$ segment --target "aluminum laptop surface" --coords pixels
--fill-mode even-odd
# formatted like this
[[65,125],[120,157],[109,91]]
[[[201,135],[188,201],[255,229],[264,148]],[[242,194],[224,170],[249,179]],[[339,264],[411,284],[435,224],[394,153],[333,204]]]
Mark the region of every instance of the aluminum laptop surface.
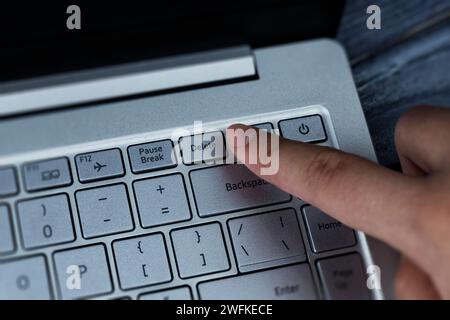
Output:
[[[118,63],[71,69],[64,65],[64,72],[2,80],[0,86],[0,299],[269,299],[369,299],[382,297],[381,290],[369,290],[366,285],[367,267],[373,263],[364,234],[346,227],[319,210],[259,179],[241,165],[190,164],[191,137],[201,137],[201,148],[222,141],[227,126],[236,122],[255,125],[291,139],[335,147],[375,161],[375,155],[344,50],[336,42],[326,39],[285,43],[279,41],[262,45],[255,42],[240,42],[223,48],[217,47]],[[227,150],[216,149],[215,158]]]

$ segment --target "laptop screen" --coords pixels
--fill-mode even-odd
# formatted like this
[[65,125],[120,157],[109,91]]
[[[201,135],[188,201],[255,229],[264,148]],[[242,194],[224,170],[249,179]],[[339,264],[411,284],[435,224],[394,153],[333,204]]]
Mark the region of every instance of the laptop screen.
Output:
[[[0,30],[1,34],[0,53],[0,82],[30,78],[45,75],[154,58],[245,43],[255,47],[260,47],[281,43],[321,37],[333,37],[337,28],[344,1],[327,1],[323,0],[307,1],[297,0],[217,1],[188,1],[172,0],[168,1],[116,2],[84,1],[70,2],[61,0],[51,4],[39,1],[17,4],[3,4],[0,13]],[[81,29],[69,30],[66,23],[70,15],[66,9],[75,2],[80,9],[79,18]]]

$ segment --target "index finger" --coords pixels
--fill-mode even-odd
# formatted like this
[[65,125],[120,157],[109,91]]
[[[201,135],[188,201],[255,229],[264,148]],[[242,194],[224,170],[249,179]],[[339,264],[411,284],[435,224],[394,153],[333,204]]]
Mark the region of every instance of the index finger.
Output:
[[[420,195],[420,185],[417,177],[408,177],[377,165],[365,159],[336,150],[331,148],[296,142],[280,138],[279,149],[279,170],[272,175],[261,175],[261,168],[264,167],[264,162],[249,163],[249,156],[252,134],[249,139],[241,139],[246,130],[255,128],[242,125],[232,125],[227,132],[227,141],[237,142],[232,150],[240,161],[244,163],[251,171],[285,191],[298,197],[348,225],[373,235],[385,241],[398,248],[408,246],[411,251],[417,250],[419,237],[409,237],[415,230],[416,226],[413,218],[414,210],[409,210],[412,201]],[[256,138],[263,134],[268,134],[263,131],[257,130]]]

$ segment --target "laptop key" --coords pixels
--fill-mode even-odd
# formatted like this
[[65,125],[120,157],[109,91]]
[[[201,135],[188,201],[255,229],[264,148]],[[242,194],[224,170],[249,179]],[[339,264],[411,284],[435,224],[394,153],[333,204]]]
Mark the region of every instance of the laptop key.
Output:
[[252,126],[262,130],[264,130],[270,133],[274,133],[274,131],[272,123],[268,122],[264,123],[256,124],[252,125]]
[[212,273],[228,270],[230,266],[227,253],[224,242],[222,230],[219,223],[210,223],[212,224],[201,225],[183,229],[172,230],[171,234],[172,242],[175,253],[178,270],[181,278],[187,278]]
[[103,245],[94,245],[67,250],[54,253],[54,262],[56,270],[60,294],[63,299],[74,299],[85,298],[110,293],[113,288],[111,282],[110,271],[106,255],[105,249]]
[[341,256],[320,260],[317,264],[318,271],[323,285],[325,299],[334,300],[348,300],[352,299],[361,300],[371,299],[370,293],[366,285],[366,274],[360,256],[357,254],[351,254],[349,255]]
[[64,157],[60,158],[35,162],[26,164],[23,167],[23,171],[25,186],[28,191],[35,191],[52,188],[66,186],[72,184],[72,178],[68,159]]
[[180,174],[173,174],[159,177],[136,181],[133,184],[134,191],[135,195],[141,223],[144,228],[159,225],[177,222],[191,219],[191,213],[186,194],[186,190],[183,176]]
[[118,272],[119,280],[121,288],[125,290],[145,286],[172,281],[172,277],[163,236],[160,234],[151,234],[151,235],[115,241],[113,244],[114,255]]
[[313,115],[309,116],[286,120],[279,121],[279,125],[280,131],[283,137],[287,139],[304,142],[316,143],[326,141],[327,137],[321,115]]
[[192,300],[192,296],[190,288],[186,286],[181,287],[157,292],[147,293],[142,294],[139,296],[139,300]]
[[23,244],[26,249],[30,249],[69,242],[75,239],[73,228],[71,213],[67,194],[60,194],[52,196],[21,201],[17,205],[18,217]]
[[14,168],[12,167],[6,167],[4,168],[0,168],[0,197],[4,197],[11,196],[17,194],[19,190],[18,188],[18,184],[16,180],[16,173]]
[[10,214],[8,205],[0,205],[0,255],[3,255],[11,253],[15,250],[14,238],[13,234]]
[[124,184],[117,184],[103,187],[82,190],[75,193],[82,230],[83,235],[86,239],[106,235],[129,231],[133,229],[134,225],[132,220],[127,191]]
[[128,150],[129,157],[132,170],[135,173],[139,173],[156,170],[171,168],[177,165],[176,159],[174,153],[172,141],[170,139],[130,146]]
[[200,298],[204,300],[312,300],[317,298],[312,276],[308,263],[280,268],[238,276],[206,282],[200,283],[198,287]]
[[231,212],[290,201],[291,196],[250,172],[244,165],[239,164],[237,165],[226,165],[190,171],[191,182],[195,197],[195,201],[200,217],[206,217],[218,214]]
[[338,249],[352,246],[356,244],[356,240],[354,232],[352,229],[342,224],[342,223],[327,215],[320,210],[309,205],[302,208],[303,216],[304,216],[311,245],[313,251],[317,253],[325,251]]
[[291,209],[284,210],[238,218],[229,220],[228,224],[233,244],[238,266],[241,272],[245,272],[270,267],[291,263],[305,261],[306,255],[295,211]]
[[213,163],[217,160],[222,160],[226,154],[226,149],[222,132],[218,131],[210,132],[182,137],[179,141],[184,163],[189,165],[190,164]]
[[83,183],[92,181],[108,179],[123,176],[125,173],[120,149],[109,149],[111,150],[106,150],[82,154],[76,156],[75,161],[77,168],[79,180]]
[[34,257],[6,262],[0,264],[0,300],[47,300],[52,298],[49,282],[47,265],[44,256],[34,256]]

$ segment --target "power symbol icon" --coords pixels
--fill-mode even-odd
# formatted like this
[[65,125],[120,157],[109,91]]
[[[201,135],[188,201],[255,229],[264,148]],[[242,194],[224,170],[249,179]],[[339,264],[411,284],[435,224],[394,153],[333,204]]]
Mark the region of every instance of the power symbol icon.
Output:
[[303,122],[299,127],[299,129],[298,129],[301,134],[304,135],[308,134],[310,130],[307,124],[306,126]]

